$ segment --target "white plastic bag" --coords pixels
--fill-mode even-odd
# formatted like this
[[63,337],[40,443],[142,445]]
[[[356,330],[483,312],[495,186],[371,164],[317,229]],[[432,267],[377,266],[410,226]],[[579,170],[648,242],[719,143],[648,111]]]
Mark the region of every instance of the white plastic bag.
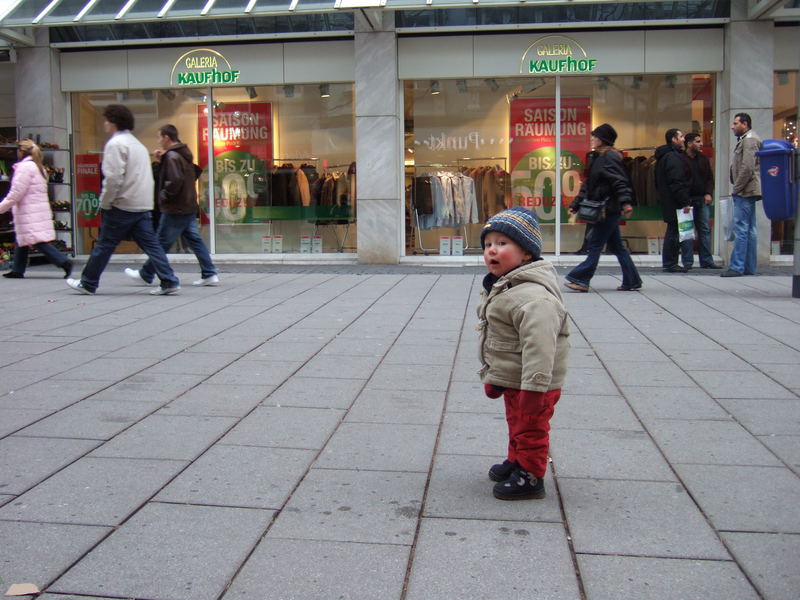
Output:
[[677,209],[677,216],[679,237],[679,241],[682,242],[695,239],[695,233],[693,213],[693,208],[691,206],[689,211],[684,213],[683,209]]
[[717,212],[718,226],[722,226],[722,236],[724,241],[734,241],[735,237],[733,229],[733,201],[731,197],[724,197],[719,199],[717,206]]

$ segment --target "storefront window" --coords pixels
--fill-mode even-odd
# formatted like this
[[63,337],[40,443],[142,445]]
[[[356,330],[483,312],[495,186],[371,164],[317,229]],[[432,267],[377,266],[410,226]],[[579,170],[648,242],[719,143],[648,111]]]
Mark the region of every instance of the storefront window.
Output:
[[[798,73],[794,71],[780,71],[775,73],[774,78],[773,96],[774,100],[772,139],[784,140],[798,147]],[[794,220],[771,221],[771,255],[794,255],[794,232],[795,224]]]
[[[518,204],[536,210],[545,238],[544,252],[581,252],[585,226],[570,222],[566,210],[579,191],[593,127],[605,122],[612,124],[619,135],[615,146],[623,152],[638,204],[633,217],[623,224],[623,237],[633,253],[660,253],[659,244],[665,227],[654,189],[652,166],[655,148],[663,144],[665,130],[675,127],[702,134],[706,154],[713,160],[713,118],[714,76],[705,74],[651,75],[500,78],[407,81],[405,85],[407,131],[405,153],[408,219],[407,251],[416,253],[447,253],[448,237],[452,254],[454,236],[467,254],[480,251],[479,237],[481,222],[502,208]],[[556,139],[556,123],[560,123],[560,149]],[[560,189],[560,203],[554,201]]]
[[[83,93],[73,95],[76,191],[79,232],[78,252],[89,253],[98,232],[97,196],[100,189],[99,163],[107,137],[102,128],[102,110],[108,103],[128,104],[136,119],[135,135],[150,149],[156,149],[158,127],[171,122],[178,128],[182,141],[188,145],[202,171],[199,181],[200,229],[215,254],[355,252],[356,240],[355,155],[353,136],[353,97],[351,84],[319,84],[206,89]],[[138,252],[133,242],[120,245],[119,253]]]

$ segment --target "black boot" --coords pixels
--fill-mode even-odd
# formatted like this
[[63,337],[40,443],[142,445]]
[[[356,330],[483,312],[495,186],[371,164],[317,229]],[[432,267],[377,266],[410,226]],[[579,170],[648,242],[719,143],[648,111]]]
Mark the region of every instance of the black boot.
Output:
[[495,484],[493,491],[495,497],[502,500],[510,500],[541,499],[545,497],[545,490],[543,480],[526,471],[519,465],[515,465],[511,474],[507,480]]
[[489,470],[489,478],[493,481],[498,482],[502,482],[508,479],[516,465],[510,461],[505,460],[500,464],[494,464]]
[[13,271],[9,271],[8,273],[4,273],[2,277],[15,279],[20,278],[24,278],[24,275],[20,273]]

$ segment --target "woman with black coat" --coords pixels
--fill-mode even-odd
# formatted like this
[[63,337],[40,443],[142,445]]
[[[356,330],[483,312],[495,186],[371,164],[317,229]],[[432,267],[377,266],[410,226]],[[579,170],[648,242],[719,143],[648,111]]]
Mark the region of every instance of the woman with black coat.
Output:
[[565,286],[578,292],[588,292],[591,280],[595,273],[603,248],[606,247],[617,256],[622,272],[622,284],[616,289],[622,291],[634,291],[642,288],[642,281],[629,253],[622,241],[619,222],[622,215],[629,216],[632,211],[632,188],[627,174],[623,166],[621,153],[612,146],[618,135],[610,124],[602,124],[591,132],[591,142],[594,152],[590,155],[589,174],[582,184],[580,191],[569,209],[570,214],[576,214],[581,200],[586,198],[605,202],[606,217],[603,221],[594,225],[590,233],[586,259],[566,275]]

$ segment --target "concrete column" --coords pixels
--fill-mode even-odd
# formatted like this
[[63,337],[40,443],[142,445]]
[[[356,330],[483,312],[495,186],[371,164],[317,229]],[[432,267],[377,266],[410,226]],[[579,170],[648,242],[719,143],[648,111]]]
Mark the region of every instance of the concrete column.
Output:
[[19,47],[14,77],[17,125],[21,128],[19,135],[26,138],[29,134],[39,135],[42,141],[54,142],[65,148],[68,142],[66,96],[61,90],[59,51],[49,48],[49,34],[46,28],[35,29],[35,47]]
[[[735,0],[732,4],[732,19],[725,29],[725,69],[720,78],[721,93],[720,128],[727,129],[727,135],[722,134],[719,155],[724,166],[719,195],[731,195],[729,175],[730,158],[736,141],[730,129],[735,113],[744,112],[751,116],[753,129],[762,139],[771,138],[773,122],[774,24],[770,21],[746,21],[747,3],[741,0]],[[760,206],[757,211],[758,219],[758,261],[760,265],[769,265],[771,225]],[[720,251],[727,264],[734,242],[722,242]]]
[[359,263],[396,264],[404,251],[404,199],[402,151],[403,119],[402,89],[398,77],[397,47],[393,14],[368,11],[355,11],[355,113],[357,180],[357,246]]

